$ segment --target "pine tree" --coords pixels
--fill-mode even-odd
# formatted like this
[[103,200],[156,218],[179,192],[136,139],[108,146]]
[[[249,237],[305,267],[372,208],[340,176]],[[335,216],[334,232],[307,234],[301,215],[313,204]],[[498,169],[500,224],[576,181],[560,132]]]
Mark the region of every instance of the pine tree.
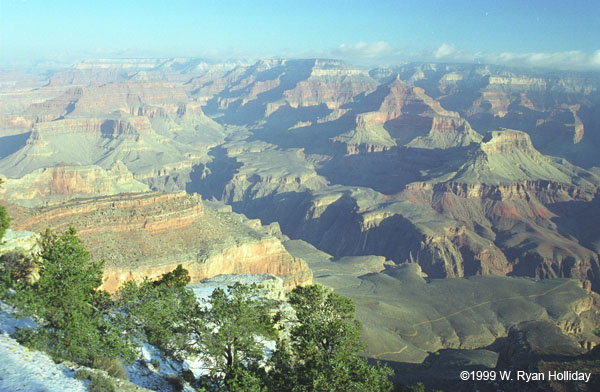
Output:
[[119,311],[116,317],[116,324],[141,341],[146,341],[163,351],[167,356],[177,359],[182,359],[187,354],[194,352],[191,343],[191,336],[190,321],[195,319],[200,311],[194,293],[185,286],[190,280],[188,271],[184,269],[179,265],[175,270],[162,275],[160,279],[153,281],[147,279],[139,283],[133,281],[127,282],[121,287],[117,304]]
[[295,312],[295,319],[292,324],[289,341],[282,340],[278,341],[277,349],[271,360],[273,387],[278,391],[306,392],[311,391],[391,391],[392,385],[388,378],[392,370],[384,366],[370,366],[366,359],[356,354],[364,347],[360,340],[360,322],[353,317],[355,309],[352,301],[320,285],[311,285],[304,287],[297,287],[289,295],[289,302]]
[[229,391],[232,385],[236,385],[240,382],[248,383],[252,382],[255,390],[262,390],[258,381],[265,371],[260,370],[260,363],[263,359],[265,346],[263,340],[275,338],[276,331],[272,322],[270,302],[261,297],[261,293],[257,284],[247,285],[236,282],[225,290],[220,288],[214,290],[203,309],[199,314],[193,329],[198,338],[198,352],[211,366],[210,372],[215,382],[222,383]]
[[42,235],[40,243],[41,249],[39,256],[39,279],[27,289],[19,293],[19,305],[29,314],[33,315],[39,324],[35,330],[21,330],[19,336],[22,341],[34,347],[48,352],[56,359],[62,360],[66,359],[85,364],[90,364],[94,358],[101,357],[114,358],[120,356],[127,360],[132,359],[133,354],[128,343],[118,329],[109,321],[110,298],[108,294],[98,289],[102,283],[103,263],[91,260],[88,251],[76,235],[76,230],[71,227],[64,234],[59,235],[48,230]]

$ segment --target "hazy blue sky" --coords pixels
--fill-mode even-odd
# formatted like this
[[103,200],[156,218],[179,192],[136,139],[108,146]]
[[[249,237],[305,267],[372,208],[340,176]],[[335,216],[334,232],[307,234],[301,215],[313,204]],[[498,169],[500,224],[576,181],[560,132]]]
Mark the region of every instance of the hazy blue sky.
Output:
[[295,57],[336,57],[359,63],[391,63],[405,60],[426,59],[444,61],[476,61],[553,66],[565,68],[600,68],[600,1],[596,0],[528,0],[378,1],[325,0],[317,1],[260,0],[246,1],[191,1],[35,0],[0,0],[0,55],[3,63],[25,59],[50,58],[68,60],[89,57],[200,56],[218,58]]

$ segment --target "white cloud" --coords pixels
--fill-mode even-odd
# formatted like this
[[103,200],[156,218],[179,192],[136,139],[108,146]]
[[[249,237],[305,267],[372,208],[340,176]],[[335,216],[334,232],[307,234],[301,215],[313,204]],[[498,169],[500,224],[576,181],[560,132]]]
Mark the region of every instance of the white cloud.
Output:
[[[505,52],[500,53],[484,52],[469,52],[450,43],[442,43],[438,48],[416,51],[412,49],[397,47],[385,41],[377,42],[359,42],[351,44],[345,43],[326,51],[308,54],[308,57],[329,57],[338,58],[358,65],[371,66],[382,66],[400,64],[410,62],[447,62],[492,64],[522,67],[535,67],[566,70],[600,70],[600,49],[592,53],[588,53],[580,51],[548,52],[531,52],[527,53]],[[293,56],[296,57],[307,57],[307,53],[303,56]]]
[[347,58],[358,58],[356,59],[374,58],[389,54],[393,49],[391,45],[384,41],[379,41],[370,43],[360,42],[353,44],[342,44],[333,50],[332,53],[336,56]]
[[493,53],[482,52],[472,53],[457,49],[455,46],[444,43],[438,49],[433,52],[433,57],[438,61],[467,62],[474,62],[492,64],[526,67],[537,67],[567,70],[600,70],[600,49],[591,54],[579,51],[549,52],[551,53],[540,52],[518,53],[513,52]]
[[453,56],[460,53],[460,52],[454,45],[450,45],[446,43],[443,43],[438,49],[434,51],[434,57],[439,59],[440,58],[448,57]]
[[596,50],[592,56],[591,61],[591,63],[597,67],[600,67],[600,50]]

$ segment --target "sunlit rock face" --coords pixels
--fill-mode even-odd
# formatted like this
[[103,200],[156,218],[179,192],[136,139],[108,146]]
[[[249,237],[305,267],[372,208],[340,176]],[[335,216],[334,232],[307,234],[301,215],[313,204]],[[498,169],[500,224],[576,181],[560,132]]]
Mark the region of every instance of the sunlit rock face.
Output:
[[70,202],[40,209],[9,209],[14,216],[13,225],[15,229],[41,232],[48,228],[61,232],[71,226],[75,228],[94,258],[106,260],[104,289],[115,290],[126,280],[140,280],[145,277],[156,278],[182,264],[189,271],[193,283],[219,274],[242,273],[258,274],[265,273],[277,275],[283,279],[283,285],[288,288],[311,282],[312,274],[303,260],[292,257],[285,249],[280,240],[269,233],[268,229],[235,213],[219,212],[205,208],[198,195],[144,193],[74,200]]
[[3,195],[11,201],[18,201],[23,204],[38,205],[75,196],[96,196],[132,192],[149,191],[147,185],[135,180],[132,174],[122,163],[118,162],[107,170],[97,166],[58,166],[46,169],[38,169],[18,179],[10,179],[6,181],[6,190]]
[[[286,234],[306,240],[335,255],[380,254],[399,262],[416,261],[431,276],[446,277],[479,274],[511,274],[545,278],[571,276],[599,283],[597,248],[592,233],[565,226],[580,210],[564,207],[582,202],[596,212],[597,174],[544,154],[550,144],[539,141],[554,136],[541,134],[542,128],[558,125],[572,129],[563,156],[583,143],[589,128],[582,113],[595,107],[598,83],[586,75],[530,73],[489,66],[419,64],[369,72],[379,84],[356,94],[350,101],[339,106],[332,105],[323,86],[323,99],[315,102],[313,93],[298,96],[312,98],[291,103],[291,91],[301,92],[318,73],[313,63],[263,63],[244,74],[245,86],[250,86],[266,69],[280,76],[282,67],[299,79],[304,71],[304,82],[295,81],[297,88],[281,89],[281,83],[238,106],[228,106],[240,97],[243,88],[216,95],[215,102],[230,102],[219,107],[208,105],[212,111],[236,122],[241,114],[257,128],[246,149],[239,140],[221,145],[226,157],[220,162],[235,168],[229,173],[219,172],[217,162],[206,165],[198,189],[205,190],[219,178],[226,180],[210,193],[234,205],[237,211],[279,223]],[[596,142],[590,137],[586,153],[576,157],[594,161],[591,145]],[[305,171],[325,181],[306,181]],[[241,109],[254,101],[258,112]],[[328,78],[339,77],[341,70],[327,71]],[[276,116],[280,110],[291,117],[288,122]],[[293,155],[291,147],[303,147],[302,155]],[[288,171],[278,157],[288,155]],[[325,105],[330,112],[319,112],[319,105]],[[582,103],[571,102],[575,93]],[[297,181],[288,181],[292,170]],[[282,89],[287,101],[278,95]]]
[[0,254],[4,254],[14,252],[22,253],[26,255],[33,254],[37,252],[39,248],[38,246],[39,234],[31,231],[15,231],[8,229],[5,233],[0,244]]

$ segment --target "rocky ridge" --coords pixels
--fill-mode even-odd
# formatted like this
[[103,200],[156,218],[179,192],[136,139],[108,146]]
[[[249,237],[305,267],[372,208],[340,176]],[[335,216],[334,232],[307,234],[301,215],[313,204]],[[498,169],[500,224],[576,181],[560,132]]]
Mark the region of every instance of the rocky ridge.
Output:
[[211,276],[228,273],[270,273],[282,277],[286,287],[309,283],[313,276],[304,261],[290,256],[277,237],[273,236],[270,228],[264,228],[257,222],[245,220],[243,216],[228,212],[218,212],[204,206],[199,196],[183,194],[165,194],[143,193],[75,200],[46,208],[12,210],[14,229],[40,232],[48,228],[58,231],[64,231],[70,226],[75,227],[94,258],[106,261],[104,289],[115,290],[125,280],[157,277],[181,264],[189,270],[193,284]]
[[[545,278],[569,276],[591,281],[598,288],[598,252],[565,230],[556,206],[574,202],[593,203],[599,181],[593,171],[586,171],[563,160],[545,156],[538,151],[528,132],[509,129],[492,130],[483,136],[474,130],[467,118],[477,118],[433,93],[428,74],[438,75],[443,71],[431,65],[421,76],[414,74],[406,81],[402,73],[396,73],[377,88],[355,96],[353,101],[331,110],[329,115],[297,118],[283,126],[271,116],[257,123],[252,143],[257,144],[256,139],[269,143],[269,148],[259,148],[261,154],[238,148],[240,140],[223,144],[230,167],[235,167],[221,187],[211,187],[209,194],[233,204],[236,210],[268,221],[279,221],[284,232],[294,238],[302,238],[337,256],[377,254],[402,262],[418,262],[428,275],[438,277],[468,276],[474,274],[511,274]],[[475,69],[471,75],[456,71],[445,79],[447,94],[459,94],[460,89],[476,87],[478,77],[486,83],[523,94],[541,91],[556,84],[502,74],[495,78],[493,68]],[[302,159],[310,163],[311,171],[325,180],[310,186],[277,187],[272,184],[289,183],[279,166],[267,164],[275,151],[291,153],[297,147],[303,148]],[[260,176],[266,165],[275,168],[266,179]],[[209,174],[198,182],[203,191],[202,183],[215,185]],[[231,110],[223,106],[224,122]],[[319,204],[319,213],[315,215],[314,204]]]

